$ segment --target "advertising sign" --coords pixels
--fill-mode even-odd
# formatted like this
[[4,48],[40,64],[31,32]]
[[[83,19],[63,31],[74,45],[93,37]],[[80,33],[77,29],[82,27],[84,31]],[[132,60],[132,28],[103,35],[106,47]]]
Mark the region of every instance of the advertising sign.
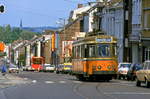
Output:
[[73,41],[62,41],[62,57],[71,57],[72,53],[72,45]]

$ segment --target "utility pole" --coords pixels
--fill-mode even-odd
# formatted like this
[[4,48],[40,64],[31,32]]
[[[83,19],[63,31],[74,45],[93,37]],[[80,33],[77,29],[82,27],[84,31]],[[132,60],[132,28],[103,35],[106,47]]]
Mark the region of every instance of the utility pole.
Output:
[[[57,50],[61,50],[63,53],[62,52],[63,60],[61,61],[65,62],[65,58],[66,54],[65,55],[65,50],[66,38],[67,40],[66,35],[66,19],[62,18],[59,18],[59,21],[56,23],[62,26],[63,28],[62,27],[63,31],[63,37],[61,41],[62,45],[64,48],[65,49],[59,49]],[[62,42],[63,42],[63,43],[62,44]],[[62,51],[62,50],[63,50],[64,51]]]
[[129,44],[129,35],[131,34],[132,30],[132,0],[123,0],[123,4],[124,16],[124,42],[123,40],[124,46],[124,53],[123,51],[124,56],[123,54],[124,58],[123,61],[126,62],[130,62],[131,61],[130,57],[131,58],[130,54],[130,50],[129,47],[130,49]]

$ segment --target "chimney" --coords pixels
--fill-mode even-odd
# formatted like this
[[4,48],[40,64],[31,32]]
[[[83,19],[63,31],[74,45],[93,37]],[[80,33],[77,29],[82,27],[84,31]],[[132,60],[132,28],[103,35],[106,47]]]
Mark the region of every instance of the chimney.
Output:
[[78,8],[82,8],[83,6],[83,4],[78,4]]

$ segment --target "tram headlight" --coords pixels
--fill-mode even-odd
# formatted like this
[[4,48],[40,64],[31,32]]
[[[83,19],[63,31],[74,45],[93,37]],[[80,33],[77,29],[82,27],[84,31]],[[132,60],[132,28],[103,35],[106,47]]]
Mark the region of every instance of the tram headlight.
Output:
[[111,66],[107,66],[107,67],[110,71],[111,67]]
[[99,69],[101,69],[101,66],[96,67]]

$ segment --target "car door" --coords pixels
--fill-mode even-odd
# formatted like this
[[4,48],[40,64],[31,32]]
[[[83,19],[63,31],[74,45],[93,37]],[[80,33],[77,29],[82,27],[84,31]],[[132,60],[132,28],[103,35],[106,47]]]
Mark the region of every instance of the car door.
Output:
[[145,77],[147,74],[148,63],[149,64],[148,62],[145,62],[144,67],[141,74],[142,74],[141,77],[142,81],[145,81]]
[[146,63],[143,64],[143,69],[139,70],[137,76],[140,81],[144,81],[144,72],[146,69]]
[[150,61],[147,67],[146,74],[147,80],[150,80]]

